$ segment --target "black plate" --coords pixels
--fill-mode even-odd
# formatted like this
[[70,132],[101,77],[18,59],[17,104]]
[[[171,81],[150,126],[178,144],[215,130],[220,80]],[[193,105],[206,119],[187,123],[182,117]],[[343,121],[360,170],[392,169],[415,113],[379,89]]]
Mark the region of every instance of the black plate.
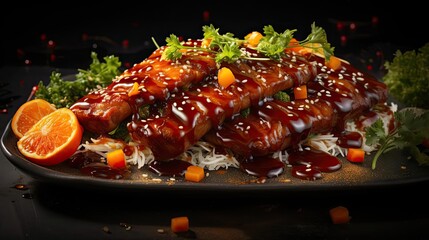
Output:
[[323,173],[323,178],[315,181],[301,180],[291,176],[289,167],[279,177],[267,179],[265,183],[258,183],[255,177],[234,168],[223,169],[219,171],[209,171],[209,176],[199,183],[187,182],[180,176],[171,181],[170,177],[158,176],[144,167],[140,169],[133,167],[129,180],[113,180],[98,178],[82,174],[79,170],[70,167],[65,163],[50,167],[44,167],[26,160],[17,147],[17,139],[14,135],[9,122],[1,138],[1,148],[10,162],[23,172],[39,180],[52,183],[83,188],[127,189],[140,190],[150,189],[163,190],[175,190],[242,191],[282,191],[291,190],[295,191],[338,190],[401,185],[425,181],[429,181],[429,168],[418,166],[416,162],[400,151],[393,151],[384,155],[379,159],[377,169],[373,170],[370,167],[370,156],[366,156],[366,161],[361,164],[352,163],[341,157],[342,168],[336,172],[328,173]]

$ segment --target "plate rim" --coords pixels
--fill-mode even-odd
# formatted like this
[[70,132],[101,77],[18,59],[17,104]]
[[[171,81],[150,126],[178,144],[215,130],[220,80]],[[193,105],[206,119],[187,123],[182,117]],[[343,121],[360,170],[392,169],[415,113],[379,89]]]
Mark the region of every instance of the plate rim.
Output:
[[97,178],[92,176],[67,174],[63,172],[33,163],[20,156],[15,155],[6,145],[5,141],[12,141],[5,138],[15,137],[11,130],[11,119],[7,125],[1,137],[1,141],[0,146],[6,158],[16,167],[22,172],[40,181],[68,186],[77,186],[87,188],[113,188],[133,190],[179,190],[228,191],[232,192],[259,191],[304,191],[319,191],[332,190],[336,191],[343,190],[355,190],[365,188],[373,188],[394,186],[405,185],[429,181],[429,173],[426,177],[382,180],[378,182],[373,181],[364,183],[360,182],[358,183],[330,184],[321,184],[314,181],[309,181],[305,184],[291,184],[287,183],[283,184],[265,183],[226,184],[222,183],[210,183],[176,182],[172,184],[162,183],[154,183],[140,182],[136,180],[117,180]]

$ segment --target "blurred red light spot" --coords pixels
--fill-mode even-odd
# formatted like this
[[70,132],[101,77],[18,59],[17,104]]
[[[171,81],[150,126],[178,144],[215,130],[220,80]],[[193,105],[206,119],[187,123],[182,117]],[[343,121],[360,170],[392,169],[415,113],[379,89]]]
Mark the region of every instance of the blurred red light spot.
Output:
[[89,37],[88,33],[83,33],[81,37],[82,41],[86,41],[90,38]]
[[344,26],[343,22],[339,21],[336,23],[336,27],[338,31],[339,31],[343,30]]
[[206,10],[206,11],[203,12],[203,21],[208,22],[210,19],[210,12]]
[[128,48],[129,46],[129,40],[126,39],[122,41],[122,45],[124,48]]
[[341,44],[344,45],[347,43],[347,36],[345,35],[341,35],[340,38]]
[[382,51],[376,51],[376,56],[378,57],[382,57],[383,54]]
[[379,22],[379,18],[377,16],[373,16],[371,19],[372,24],[374,25],[378,25]]
[[49,40],[48,43],[48,47],[51,48],[55,48],[56,44],[53,40]]
[[43,42],[46,41],[47,37],[48,36],[44,33],[43,32],[40,36],[40,40]]

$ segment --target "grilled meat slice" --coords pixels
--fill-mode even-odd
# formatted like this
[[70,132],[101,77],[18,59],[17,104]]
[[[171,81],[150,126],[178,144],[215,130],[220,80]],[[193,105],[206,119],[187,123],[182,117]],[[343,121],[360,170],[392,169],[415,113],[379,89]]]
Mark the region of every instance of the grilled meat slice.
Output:
[[[316,76],[315,66],[302,57],[290,55],[283,58],[279,61],[269,60],[265,61],[243,60],[232,63],[225,63],[221,66],[231,68],[237,81],[225,89],[220,87],[216,80],[214,75],[201,86],[192,87],[187,91],[175,94],[166,102],[161,104],[162,112],[158,115],[154,114],[149,118],[140,120],[136,114],[128,125],[128,129],[134,142],[151,149],[156,160],[166,160],[174,158],[185,151],[213,127],[216,127],[248,107],[257,105],[265,98],[271,96],[277,92],[304,84]],[[254,50],[246,49],[254,56],[260,56]]]
[[335,110],[336,119],[333,123],[334,130],[340,131],[344,130],[344,125],[347,120],[356,118],[369,109],[378,103],[382,103],[386,102],[388,93],[386,85],[367,73],[363,73],[350,64],[346,63],[343,63],[341,69],[335,71],[329,68],[324,65],[324,59],[316,56],[312,56],[313,61],[317,62],[318,75],[314,80],[307,83],[307,87],[310,95],[316,95],[319,99],[331,102]]
[[296,146],[311,134],[343,131],[346,121],[356,118],[377,104],[385,102],[387,97],[387,89],[385,85],[371,76],[362,73],[345,62],[342,69],[335,71],[326,67],[323,63],[323,59],[313,56],[312,60],[317,62],[318,74],[314,81],[307,82],[309,95],[307,99],[288,102],[282,102],[275,100],[266,102],[261,106],[253,107],[247,117],[239,116],[230,121],[225,121],[220,128],[212,130],[204,136],[205,140],[219,146],[230,149],[237,154],[245,158],[264,155]]
[[[166,48],[162,47],[153,52],[149,57],[140,63],[126,70],[111,83],[107,88],[94,91],[85,96],[76,102],[71,108],[78,118],[80,123],[88,130],[95,133],[107,133],[113,130],[125,119],[133,113],[137,112],[140,106],[152,104],[157,100],[166,100],[172,92],[176,92],[189,87],[191,85],[203,80],[206,76],[212,73],[216,70],[216,64],[213,55],[207,52],[189,50],[185,52],[180,60],[174,61],[165,60],[161,59],[163,50]],[[191,40],[183,44],[187,46],[201,46],[201,40]],[[135,83],[138,83],[138,93],[129,94]]]
[[242,157],[247,158],[254,156],[262,156],[296,145],[302,140],[312,133],[321,133],[330,131],[333,120],[333,109],[330,103],[326,101],[320,101],[314,98],[310,98],[306,100],[298,100],[291,102],[284,102],[277,100],[266,101],[262,106],[251,108],[249,115],[245,117],[239,116],[231,120],[226,122],[219,129],[213,129],[204,136],[204,140],[209,142],[217,146],[221,146],[228,149]]

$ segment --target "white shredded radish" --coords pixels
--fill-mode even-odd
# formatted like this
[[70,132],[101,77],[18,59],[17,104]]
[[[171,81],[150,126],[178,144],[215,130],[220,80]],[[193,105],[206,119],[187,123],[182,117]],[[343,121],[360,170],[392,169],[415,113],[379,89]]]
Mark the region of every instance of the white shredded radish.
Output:
[[[199,141],[178,157],[180,159],[209,170],[217,170],[221,168],[227,169],[230,167],[239,168],[239,163],[235,157],[231,154],[225,154],[217,153],[215,146],[207,142]],[[298,150],[301,151],[310,147],[330,154],[334,156],[340,156],[345,157],[348,149],[340,147],[337,143],[338,138],[331,134],[317,134],[309,137],[298,145]],[[124,148],[127,144],[119,140],[104,137],[99,139],[91,139],[91,142],[87,141],[81,145],[78,152],[92,151],[105,158],[107,153],[116,149]],[[142,150],[134,142],[130,142],[127,146],[131,146],[133,150],[131,155],[126,156],[127,163],[131,165],[136,165],[139,169],[155,160],[154,156],[148,147]],[[346,123],[345,130],[359,132],[363,137],[363,143],[362,147],[365,152],[369,153],[377,149],[378,146],[369,146],[365,144],[365,133],[363,129],[357,129],[355,121],[350,121]],[[386,112],[376,112],[383,122],[386,133],[393,115]],[[280,159],[284,163],[288,164],[288,155],[287,150],[274,152],[271,157]],[[397,105],[392,103],[390,110],[394,112],[397,111]],[[363,125],[363,128],[368,127]]]

